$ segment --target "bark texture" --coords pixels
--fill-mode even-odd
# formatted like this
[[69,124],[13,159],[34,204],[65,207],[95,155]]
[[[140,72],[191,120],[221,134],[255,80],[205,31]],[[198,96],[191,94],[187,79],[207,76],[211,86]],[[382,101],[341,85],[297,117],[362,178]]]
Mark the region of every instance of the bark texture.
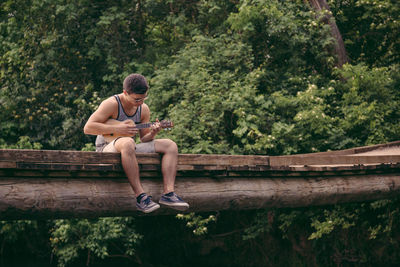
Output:
[[325,10],[329,12],[323,16],[323,21],[330,26],[332,35],[336,41],[334,47],[334,51],[337,56],[337,60],[338,60],[336,65],[337,67],[341,67],[343,65],[348,62],[348,59],[346,51],[343,40],[341,34],[329,7],[328,3],[324,0],[305,0],[305,2],[310,4],[316,11],[321,11]]

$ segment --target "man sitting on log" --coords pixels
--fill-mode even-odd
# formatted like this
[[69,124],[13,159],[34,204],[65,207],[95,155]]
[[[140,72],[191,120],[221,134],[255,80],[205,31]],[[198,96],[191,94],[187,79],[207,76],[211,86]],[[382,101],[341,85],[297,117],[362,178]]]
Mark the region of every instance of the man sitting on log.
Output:
[[[175,179],[177,166],[178,150],[176,143],[169,139],[155,139],[155,137],[162,128],[158,120],[153,124],[150,123],[150,111],[148,106],[144,102],[148,94],[149,87],[145,77],[139,74],[131,74],[125,78],[123,85],[123,92],[119,94],[112,96],[102,102],[98,108],[89,118],[84,128],[84,133],[87,134],[97,135],[96,144],[96,151],[105,152],[120,152],[121,156],[122,166],[135,193],[137,201],[136,205],[139,210],[146,213],[152,212],[160,207],[160,205],[152,201],[151,197],[145,193],[140,181],[138,162],[136,158],[136,153],[159,153],[163,154],[162,161],[162,170],[164,186],[163,193],[158,203],[180,210],[189,208],[188,203],[184,202],[174,191]],[[148,123],[149,128],[138,129],[135,125],[141,123]],[[134,138],[137,133],[139,133],[141,143],[136,144]]]

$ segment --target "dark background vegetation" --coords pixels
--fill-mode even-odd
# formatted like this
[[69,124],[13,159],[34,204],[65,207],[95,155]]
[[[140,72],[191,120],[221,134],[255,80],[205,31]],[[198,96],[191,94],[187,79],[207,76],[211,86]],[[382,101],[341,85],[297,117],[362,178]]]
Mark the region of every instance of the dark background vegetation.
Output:
[[[0,148],[15,148],[93,150],[93,137],[83,135],[82,128],[87,119],[103,99],[121,91],[123,78],[134,71],[147,76],[151,87],[148,102],[152,110],[152,118],[171,118],[177,127],[164,135],[178,142],[181,153],[260,154],[279,155],[333,150],[400,140],[400,73],[400,5],[398,0],[328,0],[330,11],[317,11],[311,4],[316,1],[242,0],[146,0],[74,0],[4,0],[0,4]],[[90,266],[128,265],[159,266],[380,266],[395,266],[400,262],[399,200],[393,199],[373,202],[298,209],[274,209],[245,212],[217,212],[209,214],[158,217],[79,219],[49,221],[5,221],[0,223],[0,265],[5,266]],[[348,59],[348,64],[338,64],[334,38],[327,17],[339,27]]]

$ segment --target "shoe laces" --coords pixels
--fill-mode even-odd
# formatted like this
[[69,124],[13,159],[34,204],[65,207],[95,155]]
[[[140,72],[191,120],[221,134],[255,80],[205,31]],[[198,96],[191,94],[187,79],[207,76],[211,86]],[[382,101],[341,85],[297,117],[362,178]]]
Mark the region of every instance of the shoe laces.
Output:
[[143,203],[147,205],[151,202],[151,200],[152,196],[147,196],[147,198],[143,200]]
[[171,197],[170,195],[170,198],[175,198],[180,201],[183,201],[174,191]]
[[174,195],[179,201],[183,201],[178,195],[174,193]]

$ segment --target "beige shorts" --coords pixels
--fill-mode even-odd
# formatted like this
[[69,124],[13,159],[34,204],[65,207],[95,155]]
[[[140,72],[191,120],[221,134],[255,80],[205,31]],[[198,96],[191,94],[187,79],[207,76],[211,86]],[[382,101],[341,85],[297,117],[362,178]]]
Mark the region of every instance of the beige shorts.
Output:
[[[153,153],[157,152],[155,150],[154,140],[151,140],[153,141],[142,143],[136,144],[135,149],[137,153]],[[114,145],[115,141],[119,139],[117,138],[103,147],[102,150],[99,151],[104,152],[118,152],[116,149]]]

